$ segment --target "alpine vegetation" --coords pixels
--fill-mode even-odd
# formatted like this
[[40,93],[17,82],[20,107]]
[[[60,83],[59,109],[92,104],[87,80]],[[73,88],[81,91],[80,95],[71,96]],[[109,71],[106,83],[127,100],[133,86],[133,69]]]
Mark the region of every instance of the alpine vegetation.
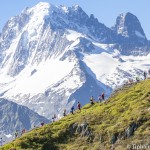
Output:
[[148,73],[150,61],[150,51],[149,40],[147,39],[141,24],[137,17],[130,13],[121,14],[117,17],[115,25],[111,28],[106,27],[104,24],[100,23],[96,17],[92,14],[89,16],[84,12],[80,6],[76,5],[71,7],[61,6],[56,6],[44,2],[40,2],[34,7],[25,9],[18,15],[9,19],[5,25],[0,36],[0,97],[6,99],[10,100],[17,104],[25,106],[31,110],[48,119],[52,119],[55,113],[57,119],[60,119],[63,115],[64,109],[66,109],[66,113],[69,113],[72,106],[80,102],[81,106],[89,102],[89,97],[93,96],[97,99],[104,92],[106,100],[114,90],[129,82],[134,82],[137,78],[142,81],[144,78],[144,72]]

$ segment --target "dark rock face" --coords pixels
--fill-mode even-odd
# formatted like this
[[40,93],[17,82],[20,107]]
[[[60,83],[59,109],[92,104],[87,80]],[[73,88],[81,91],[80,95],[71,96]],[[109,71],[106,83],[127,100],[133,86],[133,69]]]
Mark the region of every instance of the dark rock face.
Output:
[[116,133],[114,133],[111,139],[111,144],[114,144],[117,140],[118,134]]
[[117,141],[124,140],[128,138],[129,138],[134,135],[134,133],[137,129],[139,127],[145,122],[148,121],[146,119],[142,118],[140,118],[137,122],[133,122],[129,125],[127,129],[126,129],[122,132],[118,133],[114,133],[111,138],[111,144],[115,144]]
[[[71,26],[69,28],[71,27],[73,29],[80,30],[78,27],[79,26],[83,28],[88,28],[86,29],[90,32],[86,33],[86,34],[91,37],[97,40],[102,42],[103,43],[109,43],[109,42],[111,43],[115,40],[112,38],[116,38],[115,34],[114,33],[111,29],[107,27],[103,24],[99,22],[97,18],[96,19],[92,13],[90,16],[90,18],[82,9],[82,8],[76,5],[77,6],[70,7],[68,8],[68,12],[67,17],[70,22],[72,22]],[[85,31],[81,29],[80,33],[81,32]]]
[[87,122],[84,122],[80,124],[74,123],[76,124],[71,125],[69,130],[71,135],[75,134],[76,133],[80,135],[82,137],[87,137],[88,142],[89,141],[92,141],[94,136],[94,135]]
[[137,124],[133,122],[134,123],[131,123],[125,132],[125,136],[128,138],[132,136],[133,135],[135,130],[137,129],[138,125]]
[[[135,131],[136,131],[138,127],[140,127],[143,123],[147,121],[146,119],[142,118],[140,118],[137,122],[133,122],[123,131],[118,133],[114,133],[111,137],[110,142],[112,144],[112,148],[114,144],[120,142],[122,140],[128,139],[129,138],[133,136]],[[73,136],[75,135],[73,134],[77,134],[81,136],[79,137],[87,137],[87,141],[90,142],[92,142],[96,136],[95,136],[93,132],[89,126],[87,122],[85,122],[78,124],[79,123],[75,123],[70,126],[69,131],[70,135]],[[105,139],[104,137],[107,135],[99,135],[99,142],[102,143],[106,140]]]
[[136,16],[128,12],[129,13],[123,14],[121,14],[117,17],[115,27],[114,29],[117,34],[119,34],[124,37],[133,38],[141,38],[145,40],[147,40],[144,32],[138,19]]
[[144,32],[139,20],[138,19],[136,16],[128,12],[129,13],[123,14],[121,14],[117,17],[115,26],[112,28],[113,30],[118,36],[116,48],[119,48],[122,54],[127,55],[133,54],[134,55],[139,55],[141,52],[141,55],[144,51],[145,53],[148,52],[150,49],[148,42],[149,43]]
[[39,126],[41,122],[48,123],[49,123],[49,120],[39,115],[33,111],[28,108],[24,106],[19,105],[13,102],[1,98],[0,101],[0,107],[1,105],[0,114],[0,131],[4,133],[9,134],[14,133],[15,130],[22,131],[23,127],[24,128],[27,130],[29,130],[35,126]]
[[69,7],[69,10],[67,16],[68,14],[68,21],[69,19],[72,23],[72,21],[77,23],[77,24],[81,26],[85,25],[85,22],[89,19],[88,15],[84,12],[80,6],[76,5],[72,7]]
[[93,14],[92,14],[88,20],[87,19],[86,25],[90,32],[91,34],[92,32],[93,37],[96,37],[96,39],[103,43],[113,43],[117,38],[116,34],[110,29],[103,24],[99,22],[97,18],[95,18]]
[[[99,22],[97,18],[96,19],[92,13],[88,18],[88,15],[78,6],[75,7],[69,8],[69,11],[67,15],[68,20],[71,22],[70,26],[67,25],[68,28],[73,29],[88,35],[88,36],[97,41],[102,43],[109,44],[115,43],[116,45],[113,47],[120,50],[121,54],[126,55],[128,55],[133,54],[131,55],[147,54],[150,50],[149,42],[147,39],[143,29],[140,22],[136,16],[130,13],[122,14],[119,15],[116,20],[115,26],[111,29],[107,27],[103,24]],[[85,31],[78,28],[79,25],[82,28],[86,28],[87,32],[85,33]],[[76,24],[73,23],[76,22]]]

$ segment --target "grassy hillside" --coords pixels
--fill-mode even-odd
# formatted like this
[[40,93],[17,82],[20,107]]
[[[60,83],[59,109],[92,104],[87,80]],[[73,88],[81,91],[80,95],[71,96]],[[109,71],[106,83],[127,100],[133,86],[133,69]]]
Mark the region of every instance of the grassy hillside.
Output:
[[115,148],[115,150],[122,150],[127,149],[127,144],[148,144],[150,135],[150,79],[149,79],[131,86],[131,87],[127,86],[119,90],[112,95],[108,100],[103,103],[96,103],[92,106],[88,104],[82,108],[81,112],[76,111],[74,115],[70,114],[58,121],[33,130],[30,132],[25,134],[21,137],[10,143],[6,145],[0,149],[7,150],[19,150],[23,149],[34,150],[88,150],[107,150]]

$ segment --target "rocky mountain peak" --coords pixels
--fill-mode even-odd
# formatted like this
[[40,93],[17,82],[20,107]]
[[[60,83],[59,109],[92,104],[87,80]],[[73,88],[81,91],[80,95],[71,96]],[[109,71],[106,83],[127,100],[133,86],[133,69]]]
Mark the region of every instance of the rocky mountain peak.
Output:
[[125,13],[121,13],[117,18],[116,21],[115,28],[114,28],[116,33],[122,35],[123,37],[127,37],[127,38],[131,37],[140,38],[146,40],[146,37],[140,22],[136,16],[129,12]]

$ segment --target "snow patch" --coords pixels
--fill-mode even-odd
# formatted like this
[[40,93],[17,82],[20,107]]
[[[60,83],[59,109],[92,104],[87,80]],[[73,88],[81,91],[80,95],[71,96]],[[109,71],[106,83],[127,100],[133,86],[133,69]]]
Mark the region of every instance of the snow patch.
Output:
[[[136,80],[135,79],[137,76],[142,79],[143,79],[143,71],[149,70],[150,68],[150,59],[150,54],[146,56],[123,56],[119,54],[117,50],[116,50],[114,54],[108,54],[107,52],[103,52],[100,54],[84,54],[84,56],[83,60],[86,64],[96,76],[96,79],[107,85],[114,89],[122,85],[127,82],[130,79]],[[113,55],[116,56],[117,57],[112,57]],[[119,61],[120,59],[124,61]]]
[[76,41],[78,39],[76,38],[83,37],[84,37],[82,34],[72,30],[67,30],[66,38],[70,41]]
[[[35,70],[35,66],[30,66],[26,67],[24,71],[18,76],[16,78],[13,82],[9,83],[9,86],[7,86],[8,84],[8,82],[6,80],[3,87],[4,91],[9,90],[7,93],[8,96],[11,96],[16,95],[20,93],[22,95],[31,93],[30,94],[32,95],[45,92],[46,88],[53,84],[58,82],[60,80],[65,76],[70,73],[73,68],[74,64],[73,62],[68,62],[67,60],[63,61],[60,61],[57,59],[53,60],[50,60],[42,63],[38,66],[36,67],[36,71],[35,73],[31,75],[31,70]],[[11,87],[12,89],[9,88]],[[7,84],[5,84],[6,82]]]
[[61,7],[64,12],[67,13],[69,12],[68,7],[64,6]]
[[135,31],[136,36],[141,37],[139,38],[144,38],[145,40],[145,36],[140,33],[141,32]]

